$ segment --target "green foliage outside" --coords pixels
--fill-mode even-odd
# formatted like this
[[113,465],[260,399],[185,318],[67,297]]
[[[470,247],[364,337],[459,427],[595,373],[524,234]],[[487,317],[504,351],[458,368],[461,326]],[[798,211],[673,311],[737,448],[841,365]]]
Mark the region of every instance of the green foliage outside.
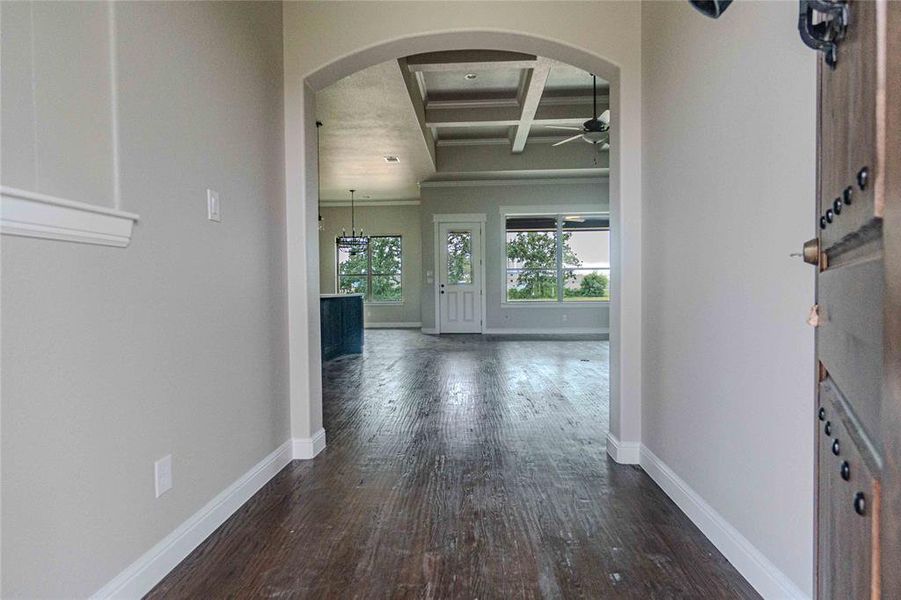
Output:
[[580,295],[595,298],[607,297],[607,292],[609,280],[607,276],[602,274],[593,272],[585,275],[580,283]]
[[401,276],[402,268],[402,250],[400,237],[371,237],[367,250],[354,255],[339,250],[338,270],[339,282],[339,293],[363,293],[367,301],[378,302],[400,302],[402,298]]
[[[508,233],[507,246],[507,259],[517,265],[515,272],[515,288],[508,284],[507,295],[508,300],[534,300],[553,301],[558,300],[556,260],[556,234],[549,232],[517,232],[511,237]],[[579,282],[579,273],[582,262],[570,246],[572,233],[562,233],[563,264],[567,266],[562,271],[564,299],[576,301],[607,300],[609,279],[606,275],[591,271],[582,275]]]
[[471,233],[467,232],[449,232],[447,241],[448,279],[448,284],[468,284],[472,283],[472,266]]

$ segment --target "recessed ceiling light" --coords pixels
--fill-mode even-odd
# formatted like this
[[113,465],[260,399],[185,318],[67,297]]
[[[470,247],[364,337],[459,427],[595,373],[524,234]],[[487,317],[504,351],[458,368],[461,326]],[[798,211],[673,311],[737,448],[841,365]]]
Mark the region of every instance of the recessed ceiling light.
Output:
[[387,155],[389,156],[384,156],[384,160],[389,163],[398,163],[400,159],[396,156]]
[[476,79],[478,75],[475,73],[468,73],[463,77],[467,80],[474,80]]

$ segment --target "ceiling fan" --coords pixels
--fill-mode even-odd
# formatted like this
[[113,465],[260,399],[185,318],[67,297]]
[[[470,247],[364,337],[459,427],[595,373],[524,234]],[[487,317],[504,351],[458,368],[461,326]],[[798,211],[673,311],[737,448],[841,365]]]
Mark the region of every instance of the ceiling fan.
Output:
[[563,130],[576,131],[581,132],[569,138],[557,142],[552,146],[559,146],[580,138],[589,143],[597,145],[601,144],[599,149],[604,150],[609,149],[610,110],[608,109],[601,114],[597,116],[597,95],[596,76],[592,74],[593,88],[593,117],[584,123],[582,127],[560,126],[548,125],[546,128]]

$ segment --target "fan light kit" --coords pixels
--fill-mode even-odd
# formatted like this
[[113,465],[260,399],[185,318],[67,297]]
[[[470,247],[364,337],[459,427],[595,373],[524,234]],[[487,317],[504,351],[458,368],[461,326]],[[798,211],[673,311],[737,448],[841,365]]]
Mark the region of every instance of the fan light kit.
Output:
[[548,125],[548,129],[555,129],[581,132],[576,135],[553,144],[553,146],[559,146],[580,138],[586,142],[593,144],[601,150],[609,150],[609,144],[610,114],[609,108],[601,114],[597,115],[597,95],[596,76],[592,74],[593,90],[593,114],[592,118],[585,122],[581,128],[577,127],[558,126]]
[[347,251],[351,256],[355,256],[367,250],[369,242],[369,238],[365,236],[362,227],[358,236],[355,227],[355,215],[354,196],[355,190],[350,190],[351,198],[351,220],[352,228],[351,235],[347,237],[346,230],[342,230],[342,235],[337,238],[337,245],[339,249]]

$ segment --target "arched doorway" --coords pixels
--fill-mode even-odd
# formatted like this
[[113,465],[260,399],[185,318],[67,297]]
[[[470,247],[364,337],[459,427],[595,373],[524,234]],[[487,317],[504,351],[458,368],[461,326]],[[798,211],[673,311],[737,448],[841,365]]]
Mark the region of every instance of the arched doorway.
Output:
[[[318,298],[319,292],[319,255],[316,207],[317,196],[314,93],[357,71],[382,62],[418,53],[478,48],[529,53],[545,56],[597,74],[610,83],[610,108],[615,115],[623,114],[622,68],[594,52],[531,34],[477,30],[428,33],[384,41],[334,59],[309,73],[301,73],[286,54],[285,130],[286,138],[286,208],[287,212],[290,370],[292,435],[295,440],[295,457],[311,458],[325,447],[325,433],[322,427],[322,401]],[[637,463],[640,442],[641,388],[641,194],[629,193],[624,204],[623,183],[626,170],[630,180],[640,177],[640,153],[632,151],[624,165],[624,145],[637,151],[641,128],[627,122],[611,130],[610,171],[611,252],[610,362],[610,431],[607,442],[608,453],[618,462]]]

